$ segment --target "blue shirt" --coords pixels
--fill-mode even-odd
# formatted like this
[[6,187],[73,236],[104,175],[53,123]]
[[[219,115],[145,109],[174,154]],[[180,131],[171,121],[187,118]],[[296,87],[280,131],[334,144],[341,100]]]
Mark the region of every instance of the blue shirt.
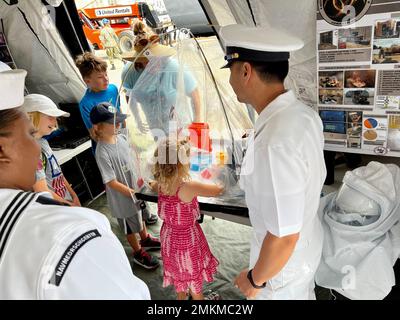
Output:
[[[168,123],[175,111],[177,96],[177,88],[179,72],[180,67],[176,59],[170,58],[159,72],[146,72],[146,68],[138,77],[136,69],[130,69],[127,75],[124,87],[131,89],[133,87],[133,94],[136,100],[141,104],[143,112],[145,113],[150,129],[159,128],[167,132]],[[184,67],[183,77],[185,94],[188,96],[197,88],[197,82],[191,73]],[[127,86],[134,84],[131,88]]]
[[[162,71],[162,79],[158,85],[161,85],[161,90],[171,93],[174,96],[176,96],[176,89],[179,71],[179,67],[178,63],[174,58],[170,58]],[[121,76],[122,84],[125,89],[133,89],[142,72],[137,72],[133,66],[131,68],[132,62],[128,62],[124,65]],[[184,67],[184,81],[185,91],[188,96],[197,87],[197,83],[195,79],[191,73]]]
[[106,90],[99,92],[94,92],[89,89],[86,90],[85,94],[80,102],[79,106],[82,118],[85,125],[87,129],[91,129],[93,125],[90,120],[90,113],[93,108],[97,105],[102,102],[106,102],[111,103],[114,107],[115,105],[120,112],[120,101],[117,102],[118,93],[118,89],[114,84],[110,84]]
[[133,66],[132,67],[132,62],[127,62],[124,66],[121,75],[122,86],[129,91],[132,90],[137,81],[142,73],[143,72],[137,72]]

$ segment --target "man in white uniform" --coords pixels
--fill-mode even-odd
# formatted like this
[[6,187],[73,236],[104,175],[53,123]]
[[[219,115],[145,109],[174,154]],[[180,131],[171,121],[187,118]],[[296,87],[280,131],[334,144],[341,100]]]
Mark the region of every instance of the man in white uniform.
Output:
[[53,200],[48,193],[34,193],[30,192],[35,181],[35,171],[39,162],[40,148],[34,137],[34,129],[26,114],[19,108],[24,102],[24,80],[27,72],[23,70],[6,71],[0,72],[0,300],[9,299],[150,299],[149,291],[145,283],[133,275],[130,265],[123,248],[111,230],[108,220],[97,212],[85,208],[64,206]]
[[288,71],[289,51],[300,49],[303,45],[302,41],[294,37],[270,28],[258,28],[239,25],[231,25],[222,28],[220,34],[226,49],[226,58],[231,71],[230,82],[240,102],[247,103],[253,107],[259,116],[256,122],[254,135],[249,138],[249,144],[242,167],[240,183],[245,194],[253,231],[250,256],[250,270],[243,270],[234,281],[236,285],[246,297],[261,299],[315,299],[314,288],[314,275],[320,260],[323,240],[322,229],[317,213],[320,194],[326,174],[323,155],[323,130],[321,121],[317,113],[297,99],[294,91],[286,90],[283,83]]

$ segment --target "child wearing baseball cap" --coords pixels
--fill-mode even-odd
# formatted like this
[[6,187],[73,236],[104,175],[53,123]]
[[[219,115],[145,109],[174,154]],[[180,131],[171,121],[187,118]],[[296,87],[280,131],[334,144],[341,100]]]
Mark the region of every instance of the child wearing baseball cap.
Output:
[[23,110],[27,112],[36,130],[34,138],[38,139],[41,146],[41,156],[36,173],[36,182],[33,188],[35,192],[49,192],[55,200],[73,206],[81,206],[79,199],[75,192],[72,188],[63,174],[60,166],[47,140],[43,138],[57,129],[57,117],[69,117],[70,114],[59,109],[51,99],[46,96],[38,94],[30,94],[25,97],[23,106]]
[[[142,213],[148,214],[148,210],[140,210],[144,202],[137,201],[134,195],[135,191],[133,188],[135,179],[131,161],[129,156],[130,152],[129,145],[124,135],[118,133],[121,123],[126,119],[127,115],[121,113],[110,103],[104,102],[99,104],[90,111],[90,119],[93,124],[94,133],[98,142],[95,154],[96,160],[102,176],[103,182],[106,187],[106,193],[108,202],[112,215],[117,218],[118,222],[134,252],[134,262],[139,265],[147,269],[155,269],[160,265],[157,259],[143,249],[160,249],[160,241],[150,236],[143,221]],[[141,237],[140,243],[136,237],[137,232]]]

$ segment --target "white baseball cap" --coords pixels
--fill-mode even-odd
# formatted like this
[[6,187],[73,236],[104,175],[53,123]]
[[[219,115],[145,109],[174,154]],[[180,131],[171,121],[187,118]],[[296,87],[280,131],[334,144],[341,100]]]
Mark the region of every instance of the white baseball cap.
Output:
[[25,97],[25,101],[23,104],[23,108],[25,112],[39,112],[49,116],[56,117],[69,117],[70,114],[59,109],[55,103],[51,99],[46,96],[39,94],[30,94]]
[[25,78],[28,73],[24,70],[20,69],[12,70],[7,70],[7,68],[1,68],[0,75],[0,110],[4,110],[19,107],[24,103],[24,96]]

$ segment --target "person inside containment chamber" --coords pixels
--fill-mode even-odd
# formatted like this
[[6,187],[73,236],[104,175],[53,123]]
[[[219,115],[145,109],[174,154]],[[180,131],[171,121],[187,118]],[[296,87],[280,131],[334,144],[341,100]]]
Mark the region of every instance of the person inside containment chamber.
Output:
[[31,193],[35,180],[35,173],[40,155],[40,146],[34,137],[35,131],[29,118],[20,108],[24,102],[24,81],[27,74],[25,70],[7,70],[0,73],[0,258],[0,299],[150,299],[149,289],[143,281],[134,276],[122,245],[111,230],[110,224],[104,215],[89,209],[66,206],[52,199],[49,193]]
[[[173,48],[158,44],[158,36],[150,36],[149,39],[142,39],[136,43],[133,53],[128,53],[123,56],[124,59],[133,62],[133,66],[126,70],[123,79],[123,83],[129,83],[129,86],[122,84],[126,89],[130,89],[129,106],[133,113],[137,122],[139,130],[143,132],[150,130],[160,129],[163,133],[168,134],[170,121],[176,121],[176,111],[178,96],[178,88],[180,73],[180,66],[178,62],[175,58],[176,52]],[[201,110],[201,102],[199,90],[195,78],[188,69],[184,68],[182,74],[183,81],[181,82],[186,96],[190,98],[193,111],[192,122],[201,122],[202,117]],[[140,104],[146,119],[140,118],[138,110]]]

